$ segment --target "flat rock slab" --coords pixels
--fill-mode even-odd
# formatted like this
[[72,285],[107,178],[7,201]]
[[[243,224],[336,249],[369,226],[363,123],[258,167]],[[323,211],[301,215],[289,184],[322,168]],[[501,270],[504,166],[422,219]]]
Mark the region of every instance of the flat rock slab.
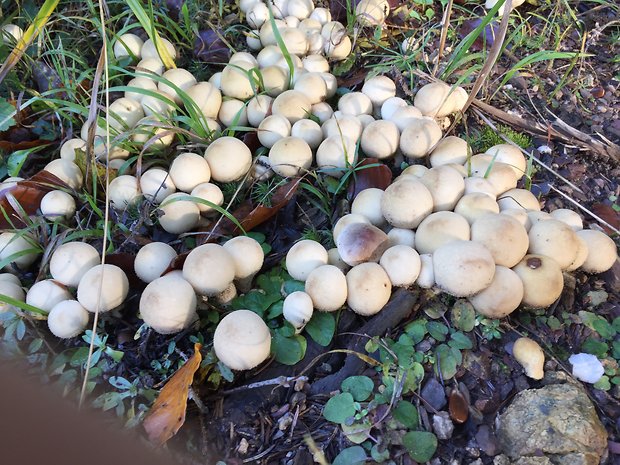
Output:
[[560,465],[598,465],[607,445],[607,433],[597,415],[594,407],[583,388],[573,383],[547,385],[540,389],[531,389],[520,392],[500,418],[500,425],[498,431],[498,439],[503,452],[511,459],[513,464],[525,465],[531,457],[534,463]]

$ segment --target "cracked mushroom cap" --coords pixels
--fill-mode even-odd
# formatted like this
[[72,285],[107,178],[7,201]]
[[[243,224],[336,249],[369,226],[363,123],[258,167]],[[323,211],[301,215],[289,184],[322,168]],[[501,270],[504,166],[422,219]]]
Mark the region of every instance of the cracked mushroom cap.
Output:
[[360,264],[355,266],[346,274],[346,278],[348,291],[347,304],[355,313],[366,316],[373,315],[379,312],[387,303],[391,295],[391,290],[392,286],[388,275],[380,264],[368,262]]
[[524,257],[528,250],[529,242],[528,235],[522,224],[511,216],[492,213],[477,219],[471,226],[471,240],[483,244],[491,253],[496,264],[510,268],[514,266]]
[[522,303],[528,307],[539,308],[546,308],[555,302],[561,295],[563,288],[563,278],[562,271],[558,263],[552,258],[542,255],[528,254],[512,269],[520,278],[523,283],[524,293]]
[[314,312],[313,302],[310,296],[306,292],[300,291],[295,291],[290,294],[284,299],[283,306],[283,318],[295,327],[298,333],[310,320]]
[[100,264],[88,270],[79,282],[77,290],[77,299],[82,306],[90,312],[95,313],[97,310],[102,313],[109,311],[121,305],[127,296],[129,289],[129,284],[128,279],[124,271],[120,268],[114,265],[108,264]]
[[233,282],[235,275],[235,266],[234,259],[225,248],[217,244],[205,244],[191,250],[187,256],[183,268],[183,278],[191,284],[197,294],[205,296],[213,296],[222,292]]
[[504,163],[510,166],[513,170],[517,179],[521,179],[525,173],[527,168],[527,163],[525,158],[519,147],[509,144],[498,144],[488,149],[485,153],[494,157],[496,161]]
[[269,329],[260,316],[249,310],[242,309],[231,312],[220,321],[214,333],[213,344],[216,355],[220,361],[233,370],[247,370],[255,367],[264,361],[269,357],[271,346],[271,335]]
[[387,249],[382,255],[379,263],[384,269],[388,275],[392,286],[408,288],[413,285],[418,278],[421,268],[421,263],[419,254],[411,247],[404,245],[396,245]]
[[489,286],[468,299],[478,313],[490,318],[502,318],[508,315],[517,309],[521,303],[523,296],[523,283],[517,274],[512,269],[497,265],[495,269],[495,274],[493,280]]
[[50,273],[53,279],[67,286],[73,287],[77,287],[82,277],[87,271],[100,263],[100,257],[98,252],[94,247],[89,244],[81,242],[68,242],[57,247],[53,253],[50,260]]
[[468,241],[470,238],[470,228],[469,224],[465,218],[458,214],[450,211],[435,212],[425,218],[417,228],[415,237],[416,243],[416,248],[421,254],[433,253],[440,247],[452,241],[457,240]]
[[601,273],[610,269],[614,264],[617,258],[617,250],[614,241],[603,232],[588,229],[588,230],[577,231],[577,236],[585,241],[587,248],[587,256],[584,262],[581,266],[582,270],[588,273]]
[[89,320],[89,313],[77,300],[65,300],[58,303],[52,307],[48,315],[47,321],[48,327],[55,336],[62,339],[66,339],[75,337],[82,333],[87,328]]
[[449,294],[458,297],[468,297],[475,294],[488,287],[492,282],[495,271],[495,264],[489,250],[480,243],[468,241],[455,240],[440,247],[433,253],[433,266],[436,285]]
[[442,132],[440,127],[433,119],[427,118],[412,119],[412,118],[401,132],[400,145],[401,151],[406,158],[421,158],[427,155],[436,145],[441,140]]
[[288,252],[286,256],[286,268],[289,274],[295,279],[301,281],[305,281],[312,270],[320,266],[327,264],[328,260],[327,250],[319,243],[315,241],[306,239],[295,243]]
[[344,227],[341,231],[336,241],[336,245],[341,258],[346,263],[351,266],[354,266],[364,262],[377,262],[389,245],[387,234],[372,224],[362,223],[353,223]]
[[161,242],[152,242],[141,247],[136,256],[134,262],[134,270],[139,279],[147,283],[149,283],[160,277],[169,266],[173,260],[177,257],[176,251],[168,244]]
[[144,322],[160,334],[170,334],[179,332],[189,327],[193,321],[197,319],[196,309],[197,299],[193,288],[186,280],[174,275],[167,275],[158,278],[149,283],[142,293],[139,304],[140,315]]
[[579,244],[576,233],[566,224],[560,221],[552,219],[549,219],[544,221],[540,221],[532,225],[528,233],[529,239],[528,253],[544,255],[553,258],[560,266],[563,270],[569,267],[575,260],[579,248]]
[[392,226],[400,228],[413,229],[417,227],[425,217],[429,215],[433,209],[433,199],[431,193],[423,183],[416,179],[407,176],[393,183],[387,187],[381,200],[381,207],[383,216]]
[[305,282],[305,292],[310,296],[314,308],[320,311],[331,312],[340,309],[345,303],[347,299],[347,281],[343,272],[336,266],[327,264],[318,267],[310,272]]
[[420,181],[427,187],[433,199],[434,211],[452,211],[463,194],[465,186],[463,178],[457,170],[448,166],[440,166],[431,169],[426,172],[420,177]]
[[250,150],[241,140],[229,136],[225,136],[217,139],[208,146],[205,152],[204,157],[208,162],[211,172],[211,176],[214,181],[225,183],[235,181],[240,179],[250,170],[252,162],[252,154]]
[[514,357],[523,367],[527,376],[533,379],[539,380],[543,378],[544,374],[544,364],[545,358],[543,350],[538,343],[527,337],[521,337],[515,341],[512,351]]

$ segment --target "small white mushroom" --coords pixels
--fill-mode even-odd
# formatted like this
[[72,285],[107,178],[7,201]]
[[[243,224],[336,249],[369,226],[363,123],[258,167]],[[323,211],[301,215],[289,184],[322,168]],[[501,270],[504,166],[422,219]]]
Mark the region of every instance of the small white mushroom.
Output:
[[314,308],[321,311],[332,312],[338,310],[345,304],[347,297],[347,281],[344,274],[338,267],[328,264],[317,267],[309,273],[305,283],[305,292],[310,296]]
[[465,218],[458,214],[450,211],[443,211],[433,213],[426,217],[420,224],[417,229],[415,238],[417,251],[423,254],[430,253],[434,253],[438,248],[455,240],[468,241],[470,238],[470,228],[469,224]]
[[169,175],[177,189],[187,193],[191,192],[199,184],[210,182],[211,173],[209,165],[204,157],[195,153],[181,153],[175,158],[170,166]]
[[[21,286],[13,282],[5,280],[0,280],[0,294],[14,299],[21,302],[25,302],[25,295],[24,291]],[[17,310],[17,308],[10,304],[0,301],[0,314]]]
[[491,253],[480,243],[467,241],[455,240],[440,247],[433,253],[433,262],[435,281],[440,288],[449,294],[458,297],[467,297],[475,294],[488,287],[492,282],[495,271],[495,265]]
[[412,286],[419,276],[421,268],[421,263],[419,254],[411,247],[404,245],[396,245],[387,249],[382,255],[379,263],[384,269],[388,275],[393,286],[406,288]]
[[261,269],[264,261],[264,253],[260,244],[254,239],[248,236],[237,236],[224,243],[223,248],[227,250],[233,259],[235,266],[235,281],[239,290],[244,293],[249,291],[251,288],[252,281],[257,272]]
[[536,342],[529,338],[525,337],[521,337],[515,341],[512,350],[514,357],[523,367],[527,376],[533,379],[539,380],[543,378],[544,374],[544,353],[541,347]]
[[89,319],[89,313],[77,300],[64,300],[53,306],[48,314],[47,323],[50,330],[55,336],[64,339],[76,337],[84,331],[88,325]]
[[214,296],[225,290],[233,281],[235,277],[235,263],[233,258],[229,252],[223,247],[217,244],[205,244],[191,250],[187,256],[183,268],[183,278],[188,281],[199,295]]
[[40,207],[42,215],[47,219],[53,221],[67,219],[73,216],[76,211],[76,206],[75,199],[69,193],[59,190],[54,190],[47,193],[41,200]]
[[159,211],[163,214],[159,218],[159,224],[164,230],[172,234],[183,234],[193,229],[198,225],[200,218],[200,211],[196,203],[188,199],[188,195],[184,193],[174,193],[165,198],[159,207]]
[[491,253],[496,264],[510,268],[514,266],[524,257],[528,250],[529,242],[528,236],[525,229],[519,221],[507,215],[495,214],[491,213],[483,216],[474,221],[471,227],[471,240],[483,244]]
[[81,242],[68,242],[61,245],[54,250],[50,260],[50,275],[57,281],[67,286],[73,287],[77,287],[81,279],[86,272],[100,263],[100,257],[98,252],[92,245]]
[[139,181],[141,190],[144,196],[155,203],[160,203],[167,197],[176,191],[176,187],[171,178],[168,172],[160,168],[151,168],[142,174]]
[[14,265],[21,269],[26,269],[36,261],[40,252],[37,242],[27,233],[21,233],[5,232],[0,234],[0,260],[4,261],[8,258],[17,255],[11,262],[9,266]]
[[141,56],[141,51],[144,43],[142,39],[133,33],[126,33],[120,36],[119,36],[113,46],[113,52],[116,58],[119,59],[125,57],[136,57],[139,59]]
[[193,288],[186,280],[173,275],[167,275],[158,278],[149,283],[142,293],[139,304],[140,315],[144,322],[160,334],[173,334],[187,328],[198,318],[196,313],[197,299]]
[[90,312],[107,312],[121,305],[127,296],[129,289],[129,284],[128,279],[124,271],[120,268],[114,265],[108,264],[97,265],[87,271],[83,276],[78,285],[77,292],[77,299],[82,306]]
[[469,299],[475,310],[488,318],[503,318],[516,310],[521,303],[523,296],[523,283],[517,274],[511,269],[501,266],[496,266],[493,280],[489,286]]
[[284,177],[288,177],[295,176],[310,168],[313,159],[312,150],[308,144],[303,139],[295,137],[285,137],[276,141],[271,148],[269,152],[269,162],[272,170],[277,174]]
[[283,306],[283,317],[295,328],[297,333],[299,333],[311,319],[313,314],[313,303],[311,297],[306,292],[300,291],[295,291],[290,294],[284,299]]
[[579,231],[576,233],[580,238],[584,240],[587,246],[587,256],[584,262],[581,266],[581,269],[588,273],[601,273],[607,271],[613,266],[617,259],[617,250],[614,241],[603,232],[588,229]]
[[206,150],[204,156],[208,163],[211,171],[211,175],[213,180],[224,183],[239,180],[250,170],[252,162],[252,155],[250,149],[240,140],[229,136],[221,137],[210,144]]
[[295,279],[301,281],[305,281],[312,270],[322,265],[327,265],[328,259],[327,250],[318,242],[306,239],[295,243],[288,252],[286,256],[286,268],[289,274]]
[[134,270],[137,276],[144,282],[149,283],[160,277],[169,266],[173,260],[177,257],[176,251],[168,244],[161,242],[152,242],[141,247],[136,256],[134,262]]
[[411,177],[406,177],[390,185],[384,192],[381,202],[382,213],[385,219],[394,227],[410,229],[416,228],[421,222],[433,209],[433,199],[431,194],[425,185],[418,180]]
[[135,176],[129,175],[122,175],[113,179],[109,184],[108,195],[112,206],[118,210],[122,210],[136,203],[140,197],[139,181]]
[[346,275],[347,286],[348,290],[347,303],[351,310],[361,315],[368,316],[378,313],[387,303],[391,295],[391,290],[392,286],[389,277],[383,268],[377,263],[363,263],[353,267]]
[[542,255],[527,254],[512,270],[519,276],[523,283],[524,293],[522,303],[527,306],[535,308],[546,308],[555,302],[560,296],[562,292],[564,283],[563,278],[562,271],[558,263],[552,258]]

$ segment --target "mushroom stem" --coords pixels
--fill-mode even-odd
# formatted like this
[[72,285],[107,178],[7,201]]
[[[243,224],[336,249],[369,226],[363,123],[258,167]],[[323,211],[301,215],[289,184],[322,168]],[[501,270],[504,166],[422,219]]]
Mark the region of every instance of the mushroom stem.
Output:
[[244,294],[248,292],[252,289],[252,284],[253,280],[257,273],[253,273],[243,278],[237,278],[234,282],[238,291],[242,294]]
[[233,299],[237,297],[237,289],[234,283],[230,283],[228,287],[223,291],[216,295],[215,299],[218,304],[224,306],[229,306]]

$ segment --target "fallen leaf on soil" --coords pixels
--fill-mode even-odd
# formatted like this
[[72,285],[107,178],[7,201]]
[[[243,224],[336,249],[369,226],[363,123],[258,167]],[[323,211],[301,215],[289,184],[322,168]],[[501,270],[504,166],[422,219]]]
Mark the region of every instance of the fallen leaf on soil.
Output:
[[[618,229],[620,228],[620,212],[615,211],[611,206],[599,203],[592,206],[592,211],[598,216],[615,228]],[[607,226],[601,225],[607,234],[613,234],[613,231],[608,228]]]
[[357,166],[366,168],[357,169],[348,189],[349,200],[352,201],[362,190],[370,188],[376,188],[384,190],[391,184],[392,178],[392,173],[388,167],[375,158],[366,158]]
[[0,190],[0,229],[10,228],[24,226],[21,216],[21,212],[17,212],[14,207],[19,204],[18,211],[20,208],[28,215],[35,215],[40,205],[41,200],[49,191],[59,188],[67,188],[66,184],[54,175],[44,170],[43,170],[30,178],[19,182],[11,188]]
[[199,32],[194,44],[194,56],[202,61],[214,63],[227,63],[230,56],[230,51],[222,39],[223,35],[223,31],[208,30],[204,30]]
[[200,365],[202,358],[200,351],[202,344],[196,343],[194,347],[195,352],[191,358],[168,380],[143,423],[145,429],[151,442],[159,446],[162,445],[178,432],[185,420],[189,387],[192,383],[194,375]]
[[456,423],[462,424],[467,420],[469,413],[469,406],[467,401],[465,397],[458,388],[452,389],[449,399],[449,410],[450,418]]
[[[484,29],[480,35],[475,40],[470,48],[473,51],[480,51],[484,48],[489,49],[493,46],[494,42],[495,36],[499,28],[499,23],[489,23]],[[482,19],[465,20],[462,25],[458,30],[458,34],[461,39],[463,39],[477,28],[482,23]]]

